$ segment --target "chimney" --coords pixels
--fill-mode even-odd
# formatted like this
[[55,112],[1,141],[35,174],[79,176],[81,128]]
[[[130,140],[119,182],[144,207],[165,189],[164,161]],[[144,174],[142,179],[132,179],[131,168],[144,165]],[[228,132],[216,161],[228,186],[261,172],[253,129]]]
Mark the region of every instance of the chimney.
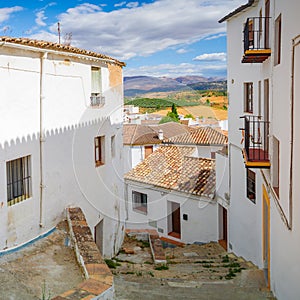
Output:
[[161,128],[158,132],[158,137],[160,141],[161,139],[161,142],[164,138],[163,134],[163,130]]

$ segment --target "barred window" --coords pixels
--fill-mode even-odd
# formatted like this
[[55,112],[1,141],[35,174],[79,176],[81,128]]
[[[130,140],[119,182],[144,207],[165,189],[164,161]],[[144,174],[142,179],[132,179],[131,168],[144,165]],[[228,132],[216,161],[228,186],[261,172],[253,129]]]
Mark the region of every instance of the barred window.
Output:
[[30,197],[31,195],[31,156],[27,156],[21,158],[9,161],[6,163],[7,183],[7,200],[8,206],[10,206],[20,202]]

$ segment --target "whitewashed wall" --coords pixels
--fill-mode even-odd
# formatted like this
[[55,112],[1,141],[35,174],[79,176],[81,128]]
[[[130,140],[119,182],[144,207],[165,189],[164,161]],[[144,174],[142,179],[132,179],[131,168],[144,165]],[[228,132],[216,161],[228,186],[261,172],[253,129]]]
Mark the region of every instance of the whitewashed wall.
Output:
[[[262,217],[262,187],[265,186],[270,198],[270,256],[271,288],[277,299],[298,299],[300,292],[300,288],[297,280],[300,276],[300,259],[296,249],[300,248],[299,236],[300,232],[299,215],[300,208],[297,198],[300,193],[298,182],[300,178],[299,160],[296,153],[300,152],[299,131],[300,125],[298,116],[300,112],[299,99],[300,95],[298,82],[300,77],[300,47],[296,46],[295,57],[295,84],[294,88],[295,104],[295,109],[293,178],[293,201],[292,230],[288,230],[287,226],[283,223],[284,215],[289,221],[290,213],[289,203],[290,171],[290,125],[291,117],[292,39],[300,34],[299,28],[300,22],[298,15],[300,7],[299,1],[293,0],[287,3],[279,0],[271,1],[271,24],[270,28],[272,56],[262,64],[241,64],[243,48],[242,29],[247,17],[259,16],[259,10],[264,7],[265,1],[259,0],[257,5],[234,17],[227,22],[228,54],[229,123],[230,177],[231,175],[229,221],[229,242],[232,247],[232,251],[252,261],[262,268]],[[280,201],[276,200],[268,185],[272,185],[271,180],[274,169],[264,171],[267,181],[262,178],[260,169],[256,169],[256,203],[254,206],[245,196],[246,172],[240,148],[241,135],[238,129],[244,124],[238,119],[243,113],[243,83],[249,81],[254,83],[254,115],[258,115],[258,81],[262,81],[262,101],[263,99],[263,79],[270,79],[270,137],[275,136],[280,142]],[[281,64],[274,66],[274,60],[274,25],[276,18],[281,14],[282,21]],[[273,147],[271,142],[271,163]],[[280,213],[279,205],[283,209]]]
[[[0,140],[0,207],[0,249],[9,248],[22,244],[55,226],[65,213],[65,208],[70,205],[82,207],[93,234],[95,225],[104,217],[104,255],[111,256],[118,250],[123,236],[122,229],[124,218],[123,183],[122,178],[123,171],[122,138],[122,113],[123,91],[122,84],[111,87],[109,70],[107,65],[100,61],[89,62],[79,59],[50,54],[44,62],[45,77],[43,83],[43,125],[45,137],[43,159],[45,186],[42,213],[40,217],[40,195],[39,138],[40,80],[41,54],[22,50],[11,50],[3,46],[0,57],[0,98],[0,127],[6,129],[1,131]],[[6,161],[22,157],[31,154],[32,176],[32,197],[7,208],[6,181]],[[106,99],[105,106],[96,109],[89,106],[91,87],[91,65],[100,66],[102,71],[104,95]],[[105,135],[105,165],[95,169],[94,152],[94,136]],[[112,159],[110,141],[115,134],[116,148],[115,155]]]
[[[186,243],[218,241],[217,203],[213,201],[208,201],[208,199],[197,197],[191,197],[187,194],[182,194],[174,192],[166,193],[162,190],[134,182],[129,182],[127,188],[128,214],[128,218],[126,221],[126,228],[154,229],[157,228],[162,236],[168,237],[168,201],[175,202],[180,204],[181,222],[181,240]],[[132,203],[132,191],[136,191],[142,193],[147,194],[148,207],[148,211],[146,215],[137,211],[133,210]],[[188,221],[183,220],[183,214],[188,214]],[[148,222],[156,222],[157,226],[151,227]]]

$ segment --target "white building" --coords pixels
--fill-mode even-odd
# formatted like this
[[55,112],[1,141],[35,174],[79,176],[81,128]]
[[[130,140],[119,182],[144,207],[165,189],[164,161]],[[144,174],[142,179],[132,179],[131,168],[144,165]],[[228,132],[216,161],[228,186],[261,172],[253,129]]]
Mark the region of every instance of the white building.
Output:
[[189,146],[194,146],[197,150],[195,154],[198,157],[207,158],[211,158],[215,159],[216,152],[220,150],[227,145],[228,140],[227,136],[223,134],[220,130],[217,130],[211,127],[198,127],[188,132],[171,137],[167,139],[163,140],[163,144],[169,145],[173,145],[182,146],[180,145]]
[[124,159],[124,174],[130,170],[150,155],[154,151],[158,148],[165,138],[169,138],[174,136],[189,132],[190,130],[187,126],[179,123],[173,122],[158,125],[125,124],[123,128]]
[[155,228],[159,232],[160,236],[186,243],[218,241],[218,224],[217,220],[218,206],[214,199],[215,191],[215,163],[213,159],[195,157],[196,147],[172,146],[162,146],[154,152],[125,175],[126,228],[133,229],[151,229]]
[[300,121],[297,117],[300,113],[299,99],[300,93],[300,22],[299,14],[300,4],[298,0],[285,1],[279,0],[249,0],[247,4],[243,5],[223,18],[220,22],[227,21],[228,59],[229,119],[229,185],[230,205],[228,211],[228,249],[250,260],[265,271],[266,282],[278,299],[298,299],[300,292],[299,280],[300,276],[300,258],[298,251],[300,244],[300,203],[296,200],[300,194],[300,169],[296,154],[300,152]]
[[0,42],[0,121],[1,125],[0,146],[0,250],[16,247],[33,239],[53,228],[65,215],[65,208],[69,206],[80,206],[85,214],[89,225],[96,236],[96,242],[105,256],[111,256],[117,252],[123,237],[123,206],[122,158],[122,121],[123,87],[122,68],[125,64],[104,55],[68,46],[27,39],[1,37]]

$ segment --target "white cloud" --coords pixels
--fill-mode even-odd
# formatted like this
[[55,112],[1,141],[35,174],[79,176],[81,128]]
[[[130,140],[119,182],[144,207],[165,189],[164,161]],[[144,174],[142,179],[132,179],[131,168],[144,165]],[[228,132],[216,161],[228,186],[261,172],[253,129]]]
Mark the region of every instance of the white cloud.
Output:
[[189,52],[185,49],[181,48],[182,49],[179,49],[175,52],[178,54],[183,54]]
[[126,1],[125,1],[118,3],[113,6],[115,7],[121,7],[125,5],[126,3]]
[[130,3],[126,4],[126,7],[130,8],[134,8],[139,6],[139,2],[129,2]]
[[145,76],[159,76],[176,77],[184,75],[211,76],[217,76],[226,77],[226,64],[214,65],[206,65],[204,66],[195,64],[187,63],[183,63],[179,64],[163,64],[152,66],[143,66],[136,68],[130,68],[126,67],[124,70],[124,76],[134,76],[138,75]]
[[220,38],[226,36],[226,33],[223,33],[219,34],[207,37],[207,38],[204,39],[206,40],[212,40]]
[[[104,53],[120,59],[125,60],[138,56],[147,56],[152,54],[169,48],[192,43],[208,37],[224,33],[225,29],[225,24],[219,24],[218,20],[232,10],[240,5],[241,0],[218,0],[209,2],[202,0],[162,0],[151,3],[145,3],[138,7],[128,8],[123,8],[109,12],[104,12],[100,6],[86,3],[69,9],[58,17],[64,29],[64,32],[72,32],[73,36],[72,45]],[[51,29],[53,33],[57,31],[56,24],[52,24]]]
[[195,61],[226,61],[226,53],[222,52],[218,53],[206,53],[198,56],[193,59]]
[[43,21],[47,19],[44,14],[45,13],[42,9],[42,11],[40,11],[36,13],[36,17],[35,21],[37,25],[42,27],[47,25],[46,24],[46,23]]
[[23,8],[19,6],[13,6],[15,7],[1,8],[0,9],[0,23],[1,23],[9,19],[11,14],[12,14],[19,11],[23,10]]

